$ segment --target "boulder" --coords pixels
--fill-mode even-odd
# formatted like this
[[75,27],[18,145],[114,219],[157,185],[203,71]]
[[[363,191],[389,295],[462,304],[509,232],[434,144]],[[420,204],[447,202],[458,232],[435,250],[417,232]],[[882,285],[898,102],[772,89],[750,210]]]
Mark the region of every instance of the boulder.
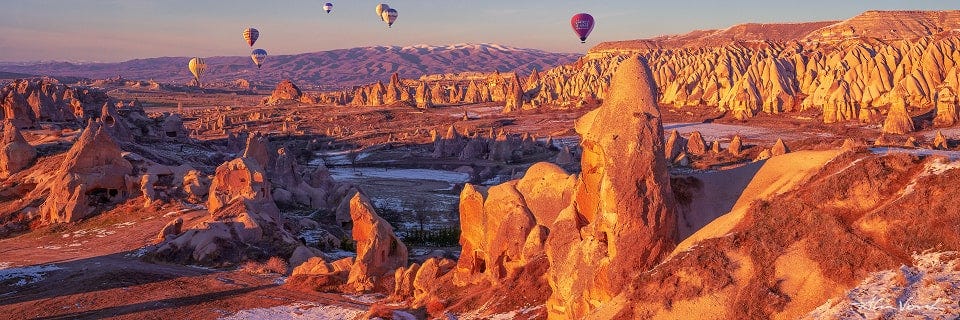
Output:
[[37,155],[37,151],[32,145],[28,143],[14,124],[8,122],[4,124],[2,140],[0,140],[0,178],[6,178],[13,174],[29,167],[36,161]]
[[707,150],[706,143],[699,131],[693,131],[687,139],[686,151],[690,154],[699,156],[705,154]]
[[157,237],[157,243],[161,243],[170,237],[175,237],[182,232],[183,223],[183,219],[178,217],[178,218],[170,222],[166,225],[164,227],[160,232]]
[[680,136],[677,130],[672,130],[666,141],[665,149],[664,153],[668,162],[671,163],[684,151],[684,146],[687,144],[684,138]]
[[778,138],[778,139],[774,145],[770,150],[770,155],[773,156],[777,156],[785,154],[790,152],[790,150],[785,144],[782,139]]

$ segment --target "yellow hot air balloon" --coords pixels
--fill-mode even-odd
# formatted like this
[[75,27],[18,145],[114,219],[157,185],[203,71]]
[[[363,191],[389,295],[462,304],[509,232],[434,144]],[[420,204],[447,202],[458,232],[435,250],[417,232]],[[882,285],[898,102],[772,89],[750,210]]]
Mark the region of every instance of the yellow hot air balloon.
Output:
[[201,58],[195,57],[189,61],[188,67],[191,73],[193,74],[199,87],[200,82],[199,77],[203,74],[206,69],[206,64]]
[[379,18],[381,18],[382,21],[385,21],[383,17],[383,12],[384,12],[390,9],[389,5],[381,3],[376,6],[376,13]]
[[392,27],[392,25],[396,20],[398,16],[398,14],[397,10],[390,8],[382,13],[382,18],[388,25],[388,27]]

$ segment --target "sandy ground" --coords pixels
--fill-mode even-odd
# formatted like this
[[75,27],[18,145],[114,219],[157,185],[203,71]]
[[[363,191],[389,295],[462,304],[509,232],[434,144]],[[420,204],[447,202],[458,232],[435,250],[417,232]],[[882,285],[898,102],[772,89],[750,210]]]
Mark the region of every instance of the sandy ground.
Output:
[[[218,270],[199,267],[143,262],[138,249],[150,244],[158,232],[168,221],[182,215],[188,221],[200,212],[173,206],[154,211],[116,210],[63,229],[44,229],[12,238],[0,240],[0,312],[7,319],[212,319],[233,315],[241,310],[296,304],[319,306],[328,311],[329,318],[350,319],[367,308],[369,303],[331,294],[292,291],[280,286],[284,278],[275,274],[255,274],[242,270]],[[252,319],[245,313],[240,313],[239,319]]]
[[[700,208],[712,208],[703,216],[691,219],[703,226],[699,228],[691,227],[688,231],[699,229],[683,240],[675,249],[673,254],[687,250],[698,242],[706,239],[725,236],[742,219],[752,202],[762,199],[769,199],[779,194],[790,190],[813,175],[828,162],[840,154],[841,150],[829,150],[825,151],[803,151],[791,153],[746,166],[740,169],[724,171],[700,175],[708,180],[719,179],[742,182],[749,181],[738,193],[722,193],[716,190],[732,188],[722,183],[712,183],[704,185],[715,189],[704,189],[704,194],[718,193],[717,196],[699,197],[694,200],[694,206]],[[729,212],[721,213],[716,210],[727,207],[731,208]],[[731,206],[730,202],[735,196],[736,200]]]

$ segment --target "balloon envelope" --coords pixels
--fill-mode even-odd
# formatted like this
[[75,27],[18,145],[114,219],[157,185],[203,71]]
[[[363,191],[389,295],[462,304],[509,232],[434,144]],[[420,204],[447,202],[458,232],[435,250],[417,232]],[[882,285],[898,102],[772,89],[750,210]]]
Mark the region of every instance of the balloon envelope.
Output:
[[594,27],[595,21],[593,17],[589,14],[585,13],[579,13],[574,15],[571,19],[571,25],[574,31],[578,36],[583,44],[584,43]]
[[381,18],[382,21],[386,21],[385,20],[383,17],[383,13],[391,8],[386,4],[381,3],[376,6],[376,13],[379,18]]
[[398,14],[397,10],[391,8],[383,12],[382,17],[382,18],[388,25],[388,27],[391,27],[392,25],[396,20],[398,16]]
[[204,72],[206,68],[206,65],[202,58],[194,57],[189,61],[188,66],[189,70],[194,76],[199,84],[199,78]]
[[259,32],[257,29],[253,28],[246,28],[243,33],[243,37],[246,41],[251,48],[259,37]]
[[327,12],[325,13],[330,13],[333,7],[333,4],[328,2],[323,7],[323,9]]
[[251,56],[252,60],[254,61],[258,68],[258,70],[261,66],[267,55],[267,52],[263,49],[256,49],[252,51]]

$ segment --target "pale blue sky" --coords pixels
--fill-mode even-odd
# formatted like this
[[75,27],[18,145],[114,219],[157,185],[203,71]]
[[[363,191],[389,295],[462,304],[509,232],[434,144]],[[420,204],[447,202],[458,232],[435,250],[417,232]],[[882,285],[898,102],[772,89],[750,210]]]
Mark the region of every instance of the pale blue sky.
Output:
[[[374,8],[380,1],[334,0],[334,11],[328,15],[321,10],[325,1],[301,0],[256,1],[240,0],[207,1],[196,0],[0,0],[0,61],[64,60],[69,61],[115,61],[162,56],[248,55],[250,50],[241,37],[243,28],[254,26],[262,32],[256,46],[268,50],[271,55],[300,53],[361,46],[472,43],[495,43],[560,52],[584,52],[601,41],[644,38],[664,34],[684,33],[694,29],[717,29],[744,22],[796,22],[846,19],[866,10],[914,9],[919,10],[960,9],[960,0],[821,0],[793,1],[759,0],[667,0],[663,1],[627,0],[606,1],[592,0],[567,1],[523,0],[402,0],[384,1],[400,13],[394,28],[388,29],[375,15]],[[569,26],[569,18],[576,12],[589,12],[597,19],[597,25],[586,44],[579,43]]]

